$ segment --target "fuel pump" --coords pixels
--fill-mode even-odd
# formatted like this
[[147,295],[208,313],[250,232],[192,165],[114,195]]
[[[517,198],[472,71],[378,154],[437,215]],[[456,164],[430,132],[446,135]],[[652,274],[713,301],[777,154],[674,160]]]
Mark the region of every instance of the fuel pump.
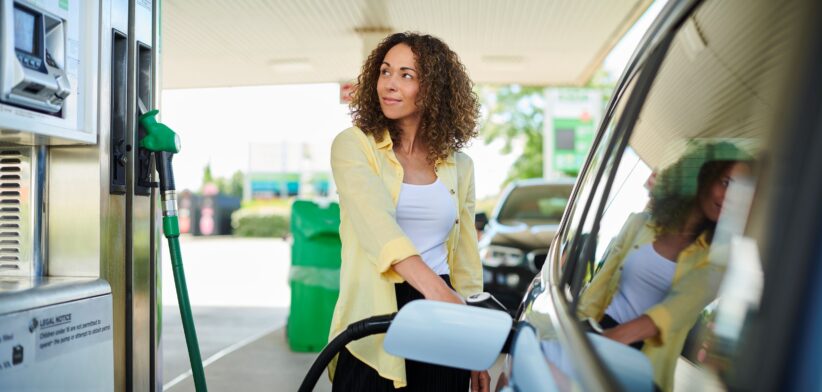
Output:
[[176,200],[176,190],[172,165],[173,154],[180,152],[180,141],[178,135],[167,126],[156,121],[157,110],[147,111],[142,102],[138,101],[138,105],[141,115],[138,121],[145,131],[146,136],[140,140],[140,146],[153,153],[158,174],[161,194],[163,221],[163,232],[168,241],[177,296],[191,366],[197,392],[203,392],[207,390],[203,367],[187,290],[179,242],[179,230]]
[[157,101],[161,0],[0,0],[0,390],[113,390],[129,392],[162,389],[161,312],[156,264],[160,261],[156,192],[151,186],[150,152],[138,151],[138,99],[153,107]]

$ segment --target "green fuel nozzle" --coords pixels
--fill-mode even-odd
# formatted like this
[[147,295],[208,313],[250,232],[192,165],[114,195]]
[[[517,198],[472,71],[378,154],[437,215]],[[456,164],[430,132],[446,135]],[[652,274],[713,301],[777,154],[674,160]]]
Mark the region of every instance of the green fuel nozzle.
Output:
[[146,130],[146,136],[140,142],[140,146],[154,152],[161,152],[178,153],[180,150],[180,140],[178,135],[166,125],[157,121],[156,116],[160,111],[155,109],[141,115],[139,118],[140,125]]
[[171,162],[174,154],[180,152],[180,140],[178,135],[166,125],[157,121],[155,116],[160,112],[155,109],[143,114],[139,117],[139,122],[145,131],[146,135],[140,141],[140,146],[154,153],[160,182],[160,188],[163,193],[176,190],[172,166]]

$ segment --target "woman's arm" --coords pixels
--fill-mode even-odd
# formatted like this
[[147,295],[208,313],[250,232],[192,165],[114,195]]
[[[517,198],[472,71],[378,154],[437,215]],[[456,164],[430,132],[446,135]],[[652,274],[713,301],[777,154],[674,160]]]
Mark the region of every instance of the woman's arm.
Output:
[[650,317],[645,314],[633,320],[625,323],[618,326],[604,331],[603,336],[627,345],[636,342],[655,337],[659,334],[659,330]]
[[458,294],[449,288],[446,283],[427,266],[420,256],[414,255],[394,264],[392,268],[410,284],[415,289],[421,293],[426,299],[459,304],[464,304],[464,302]]
[[376,269],[385,279],[398,284],[404,280],[392,267],[392,265],[419,253],[410,240],[396,222],[396,208],[392,198],[382,179],[372,166],[374,158],[370,151],[367,138],[359,129],[351,128],[336,136],[331,148],[331,166],[341,205],[345,211],[345,218],[350,221],[359,247],[373,255]]

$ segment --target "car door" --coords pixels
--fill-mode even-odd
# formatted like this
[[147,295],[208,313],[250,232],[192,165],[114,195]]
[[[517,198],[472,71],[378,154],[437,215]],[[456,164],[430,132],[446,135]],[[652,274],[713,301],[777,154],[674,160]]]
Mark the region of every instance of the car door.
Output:
[[[803,294],[811,286],[794,271],[815,271],[812,251],[820,249],[810,234],[787,238],[783,233],[798,230],[777,218],[777,211],[788,209],[804,232],[819,234],[819,216],[810,219],[795,211],[800,207],[819,212],[819,206],[808,206],[808,198],[819,200],[819,187],[810,187],[802,198],[784,190],[800,186],[801,176],[795,175],[810,152],[801,142],[818,140],[819,93],[807,85],[818,86],[819,38],[818,20],[820,5],[812,1],[767,2],[763,1],[706,0],[699,2],[670,2],[638,50],[635,64],[626,72],[579,180],[543,271],[530,288],[520,323],[523,328],[533,328],[552,380],[561,389],[578,386],[588,390],[633,389],[640,376],[649,376],[660,390],[688,388],[707,390],[776,388],[791,382],[790,374],[810,374],[800,366],[785,366],[784,361],[802,353],[787,337],[796,326],[811,335],[806,321],[807,300],[790,293],[780,253],[796,254],[791,274]],[[636,317],[651,317],[659,334],[646,339],[635,364],[613,353],[622,348],[603,347],[599,338],[582,330],[578,321],[599,282],[609,282],[598,306],[603,313],[623,283],[623,258],[646,245],[652,247],[671,224],[665,215],[682,214],[700,208],[706,216],[711,204],[722,209],[709,231],[700,231],[687,250],[673,258],[671,285],[660,299]],[[709,162],[732,162],[728,168],[745,166],[727,177],[719,200],[704,196]],[[679,201],[662,200],[665,187],[676,188]],[[509,364],[512,382],[517,383],[515,351]],[[781,317],[763,311],[775,312],[776,303],[791,311]],[[767,374],[769,384],[757,384],[755,374]],[[764,346],[767,334],[784,338]],[[782,204],[793,195],[797,203]]]

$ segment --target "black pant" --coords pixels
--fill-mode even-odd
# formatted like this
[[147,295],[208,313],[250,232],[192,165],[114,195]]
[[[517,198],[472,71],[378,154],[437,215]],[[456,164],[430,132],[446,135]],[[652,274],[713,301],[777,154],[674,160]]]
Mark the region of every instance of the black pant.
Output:
[[[411,360],[405,360],[408,387],[400,389],[404,391],[467,391],[469,387],[470,371],[424,363]],[[376,370],[354,357],[347,349],[343,349],[339,354],[332,387],[332,391],[395,391],[393,381],[380,377]],[[397,305],[399,309],[408,302],[418,299],[423,299],[422,295],[407,283],[395,285]],[[440,275],[450,287],[450,280],[448,275]]]

